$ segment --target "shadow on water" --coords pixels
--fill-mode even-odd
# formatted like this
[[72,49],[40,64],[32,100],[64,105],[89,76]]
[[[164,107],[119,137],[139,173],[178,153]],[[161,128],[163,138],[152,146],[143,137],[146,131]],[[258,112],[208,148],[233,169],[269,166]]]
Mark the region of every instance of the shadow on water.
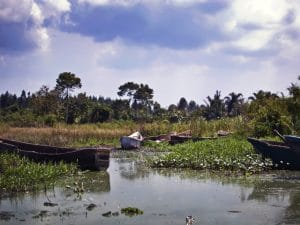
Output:
[[[7,224],[79,224],[137,224],[141,225],[156,224],[185,224],[185,216],[192,215],[195,219],[195,224],[211,225],[216,224],[228,225],[237,224],[249,225],[255,224],[259,225],[268,224],[300,224],[300,172],[274,171],[270,173],[247,177],[243,176],[228,176],[218,172],[197,171],[184,169],[153,169],[145,167],[145,159],[146,155],[132,152],[121,152],[112,156],[108,171],[92,172],[84,172],[78,176],[62,180],[51,190],[32,193],[25,193],[12,196],[2,196],[0,202],[0,223]],[[138,215],[130,217],[121,213],[124,207],[135,207],[144,211]]]

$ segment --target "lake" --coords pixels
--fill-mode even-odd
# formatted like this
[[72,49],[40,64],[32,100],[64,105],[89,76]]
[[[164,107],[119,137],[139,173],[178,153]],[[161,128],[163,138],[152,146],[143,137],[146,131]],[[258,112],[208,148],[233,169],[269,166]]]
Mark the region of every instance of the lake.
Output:
[[[92,172],[84,173],[77,178],[68,178],[49,190],[36,193],[26,193],[13,196],[2,196],[0,202],[0,224],[22,224],[26,225],[41,224],[92,224],[113,225],[117,224],[156,225],[180,225],[185,224],[185,218],[190,215],[195,219],[194,224],[213,225],[259,225],[300,224],[300,172],[282,171],[273,171],[268,173],[248,177],[242,176],[228,176],[221,172],[216,173],[178,169],[152,169],[144,167],[142,163],[132,159],[112,157],[108,171]],[[143,214],[129,216],[121,213],[121,208],[134,207],[142,210]],[[84,192],[79,192],[77,188],[84,188]]]

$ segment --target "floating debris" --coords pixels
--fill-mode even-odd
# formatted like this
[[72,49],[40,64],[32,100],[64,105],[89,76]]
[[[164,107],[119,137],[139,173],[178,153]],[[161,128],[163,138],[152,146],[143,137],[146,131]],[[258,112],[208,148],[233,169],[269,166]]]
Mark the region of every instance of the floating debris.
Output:
[[227,212],[232,213],[241,213],[241,211],[237,210],[230,210]]
[[58,205],[57,203],[45,202],[44,201],[44,206],[49,207],[59,206]]
[[107,217],[111,217],[112,213],[113,212],[109,211],[107,212],[102,214],[102,216]]
[[34,219],[46,217],[48,215],[49,211],[45,210],[41,210],[40,213],[32,217]]
[[92,203],[88,205],[86,209],[89,211],[93,210],[96,206],[97,208],[97,205],[93,203]]
[[189,216],[187,216],[186,219],[186,225],[192,225],[195,220],[194,219],[191,215]]

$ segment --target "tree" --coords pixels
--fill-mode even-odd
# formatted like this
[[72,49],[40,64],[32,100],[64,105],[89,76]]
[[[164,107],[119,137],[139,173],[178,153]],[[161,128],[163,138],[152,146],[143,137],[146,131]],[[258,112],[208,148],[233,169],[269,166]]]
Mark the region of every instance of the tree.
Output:
[[274,98],[272,99],[277,98],[279,98],[277,94],[273,93],[269,92],[271,91],[266,91],[260,90],[259,91],[255,93],[254,92],[252,97],[251,95],[248,99],[253,101],[257,100],[258,101],[263,101],[267,99]]
[[236,116],[240,115],[240,107],[243,102],[242,94],[240,93],[237,94],[233,92],[232,92],[227,96],[225,98],[225,104],[227,111],[227,115],[230,116]]
[[[288,89],[290,96],[290,97],[286,99],[287,104],[288,106],[288,110],[291,115],[293,124],[294,124],[294,128],[298,131],[300,131],[300,91],[300,87],[298,84],[294,83],[292,83],[290,87]],[[300,76],[299,75],[298,80],[300,80]]]
[[49,90],[48,86],[43,85],[39,90],[31,96],[30,102],[29,104],[35,115],[42,116],[44,116],[48,114],[54,114],[58,116],[60,108],[59,98],[59,94],[58,91],[54,90]]
[[205,101],[206,105],[205,108],[204,117],[207,119],[215,119],[220,118],[223,116],[225,105],[224,106],[224,101],[225,100],[221,99],[221,91],[219,91],[217,90],[213,98],[212,98],[209,96],[207,96],[207,100],[209,101]]
[[178,110],[182,111],[182,112],[186,111],[187,107],[188,107],[188,103],[187,100],[183,97],[181,97],[177,105]]
[[127,82],[119,87],[119,91],[117,94],[122,97],[126,94],[130,98],[129,102],[130,102],[133,109],[135,109],[135,116],[138,117],[138,111],[144,111],[145,109],[147,116],[150,111],[151,111],[151,107],[153,104],[152,97],[153,99],[153,89],[152,89],[146,84],[138,84],[131,82]]
[[98,122],[102,122],[100,123],[107,121],[110,117],[111,113],[109,108],[103,105],[97,104],[93,107],[93,108],[90,115],[90,122],[96,123]]
[[135,83],[131,82],[128,82],[124,84],[119,87],[119,90],[117,94],[121,97],[122,97],[126,94],[130,99],[130,104],[133,98],[135,93],[139,87],[139,85]]
[[62,72],[64,73],[60,73],[59,76],[56,81],[56,89],[60,91],[60,92],[67,97],[65,97],[66,101],[66,121],[68,124],[68,118],[69,100],[69,92],[75,91],[73,90],[76,88],[81,88],[82,84],[81,83],[81,79],[74,74],[70,72]]
[[27,99],[27,98],[25,90],[22,90],[21,95],[18,99],[19,104],[20,108],[23,108],[27,107],[27,102],[28,104]]
[[125,119],[129,119],[130,109],[129,100],[122,100],[118,99],[114,101],[113,101],[111,106],[113,113],[113,118],[118,120],[122,119],[127,120]]
[[191,100],[188,105],[187,109],[190,113],[196,110],[197,110],[197,105],[195,101],[193,100]]

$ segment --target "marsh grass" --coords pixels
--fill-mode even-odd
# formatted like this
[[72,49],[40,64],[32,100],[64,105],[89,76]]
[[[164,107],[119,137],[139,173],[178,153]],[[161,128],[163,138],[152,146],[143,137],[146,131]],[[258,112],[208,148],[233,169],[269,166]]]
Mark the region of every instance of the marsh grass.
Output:
[[1,154],[0,161],[0,193],[3,192],[7,193],[14,192],[33,191],[41,189],[48,189],[54,186],[57,180],[65,176],[75,174],[77,170],[76,166],[72,164],[67,164],[61,163],[54,165],[50,163],[38,163],[32,162],[27,159],[14,154],[9,154]]
[[178,133],[189,130],[191,130],[193,136],[216,136],[216,132],[219,130],[223,130],[236,133],[244,132],[247,129],[246,122],[242,117],[237,117],[235,118],[228,118],[212,121],[207,121],[201,118],[196,120],[186,121],[179,123],[171,123],[167,120],[148,123],[137,123],[130,121],[117,121],[106,123],[89,124],[79,125],[72,125],[58,124],[53,127],[11,127],[6,124],[0,124],[0,136],[6,138],[33,143],[60,146],[78,147],[83,146],[90,146],[105,145],[118,146],[120,145],[119,140],[121,136],[128,135],[136,131],[140,131],[144,137],[154,135],[167,134],[174,131]]
[[57,146],[68,146],[72,147],[86,145],[93,146],[105,144],[115,145],[118,141],[120,136],[129,134],[132,130],[129,128],[113,127],[93,125],[73,125],[67,126],[63,125],[52,128],[48,127],[40,128],[34,128],[32,127],[28,128],[10,127],[5,130],[1,130],[1,136],[7,138],[33,143],[50,145]]
[[244,139],[234,137],[236,138],[222,138],[215,140],[210,140],[195,142],[188,142],[186,143],[168,147],[169,153],[163,154],[158,157],[150,160],[150,164],[152,167],[181,168],[202,169],[234,171],[245,173],[256,173],[272,168],[272,163],[268,160],[266,161],[262,160],[261,156],[255,153],[251,145]]

